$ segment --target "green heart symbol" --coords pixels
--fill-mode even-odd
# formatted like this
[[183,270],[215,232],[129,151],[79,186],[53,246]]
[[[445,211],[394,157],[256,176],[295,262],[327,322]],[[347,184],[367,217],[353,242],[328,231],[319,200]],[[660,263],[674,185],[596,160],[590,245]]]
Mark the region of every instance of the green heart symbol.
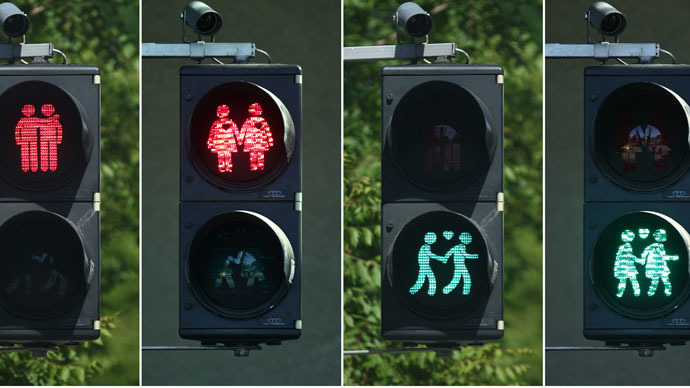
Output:
[[645,229],[647,228],[643,229],[639,229],[638,233],[640,237],[640,238],[645,239],[649,236],[649,229]]
[[443,235],[447,240],[449,240],[453,237],[454,233],[451,231],[445,231],[444,230]]

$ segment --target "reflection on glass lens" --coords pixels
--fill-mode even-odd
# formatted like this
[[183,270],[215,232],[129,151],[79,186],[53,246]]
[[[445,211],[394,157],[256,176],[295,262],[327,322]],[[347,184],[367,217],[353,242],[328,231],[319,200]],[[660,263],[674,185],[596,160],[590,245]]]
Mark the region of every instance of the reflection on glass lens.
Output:
[[665,186],[672,182],[687,169],[688,149],[688,113],[690,109],[680,97],[666,88],[650,83],[635,83],[619,88],[608,96],[597,113],[594,130],[597,144],[596,150],[606,169],[613,173],[611,177],[624,185],[632,188],[653,189]]
[[237,212],[219,216],[205,225],[193,240],[190,257],[190,266],[194,282],[203,291],[203,295],[219,306],[233,310],[244,310],[258,307],[268,302],[286,284],[285,263],[285,256],[281,240],[271,228],[261,220],[247,213]]
[[447,190],[475,179],[484,172],[490,161],[490,154],[493,145],[489,126],[482,108],[474,97],[464,89],[448,82],[435,81],[419,85],[406,94],[396,108],[391,123],[391,138],[397,165],[412,181],[423,186],[441,190]]

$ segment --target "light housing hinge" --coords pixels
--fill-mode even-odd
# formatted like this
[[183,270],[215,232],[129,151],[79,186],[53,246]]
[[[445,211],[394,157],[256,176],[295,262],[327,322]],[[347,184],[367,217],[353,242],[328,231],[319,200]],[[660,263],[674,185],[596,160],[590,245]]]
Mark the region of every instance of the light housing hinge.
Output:
[[295,211],[301,212],[302,210],[302,192],[296,192],[295,195]]
[[100,192],[95,192],[93,195],[93,208],[94,212],[100,212],[101,204],[101,196]]

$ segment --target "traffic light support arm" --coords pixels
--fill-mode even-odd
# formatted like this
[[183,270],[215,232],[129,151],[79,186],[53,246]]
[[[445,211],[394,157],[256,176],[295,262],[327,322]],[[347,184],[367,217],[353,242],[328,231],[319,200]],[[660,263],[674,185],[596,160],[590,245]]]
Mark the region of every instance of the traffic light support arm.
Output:
[[655,350],[667,350],[663,345],[637,346],[627,346],[619,345],[617,346],[546,346],[545,351],[604,351],[633,350],[637,351],[640,357],[652,357]]
[[659,57],[660,51],[659,44],[655,43],[640,44],[636,43],[617,43],[601,42],[590,44],[562,44],[554,43],[545,45],[545,58],[591,58],[604,61],[613,58],[637,58],[640,63],[652,63],[654,59]]
[[16,61],[23,59],[45,58],[47,57],[52,58],[54,55],[54,48],[52,43],[26,44],[20,44],[8,43],[6,44],[0,44],[0,60]]
[[411,42],[407,44],[370,46],[346,47],[343,50],[343,59],[345,62],[360,61],[371,61],[397,59],[417,59],[437,57],[455,57],[458,50],[455,43],[417,44]]
[[251,58],[255,57],[256,48],[254,43],[219,43],[194,42],[190,43],[163,44],[155,43],[142,43],[142,58],[180,58],[178,57],[190,58],[194,60],[201,60],[207,58],[224,58],[231,57],[235,59],[236,63],[245,63]]
[[142,346],[141,349],[143,351],[177,351],[220,350],[234,350],[235,356],[244,357],[249,356],[249,351],[254,350],[261,350],[261,346],[255,345],[229,346],[213,346],[209,345],[195,346],[167,346],[164,345],[160,346]]
[[407,353],[430,352],[436,352],[438,357],[445,358],[449,357],[452,352],[462,350],[458,347],[429,347],[423,348],[417,347],[415,348],[408,348],[386,349],[375,349],[353,350],[344,350],[342,355],[363,355],[386,354],[403,354]]

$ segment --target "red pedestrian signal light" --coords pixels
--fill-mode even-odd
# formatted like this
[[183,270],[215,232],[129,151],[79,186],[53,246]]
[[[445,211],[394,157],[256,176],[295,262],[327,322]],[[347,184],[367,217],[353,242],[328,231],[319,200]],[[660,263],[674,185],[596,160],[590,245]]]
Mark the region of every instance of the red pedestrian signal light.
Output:
[[41,112],[44,117],[33,117],[36,110],[33,105],[28,104],[22,107],[22,114],[24,117],[20,119],[15,128],[15,138],[16,142],[20,147],[21,169],[25,172],[36,172],[39,168],[39,154],[40,156],[40,171],[57,171],[58,158],[57,145],[62,143],[63,130],[59,120],[59,115],[53,115],[55,109],[52,104],[44,104],[41,108]]
[[265,154],[274,144],[270,127],[266,119],[262,117],[262,109],[259,103],[252,103],[248,110],[251,116],[244,121],[240,128],[229,118],[230,110],[227,105],[220,105],[217,109],[218,119],[212,125],[207,144],[210,151],[218,155],[218,171],[232,173],[232,154],[239,152],[240,148],[250,156],[250,171],[263,171],[265,166]]
[[0,95],[0,110],[4,118],[0,122],[0,149],[2,153],[0,157],[0,175],[5,176],[8,182],[24,189],[42,191],[62,186],[79,175],[83,174],[92,148],[92,135],[85,123],[87,119],[82,109],[68,93],[61,88],[51,83],[42,81],[27,81],[16,84]]
[[294,147],[294,124],[288,111],[280,100],[267,90],[255,84],[247,82],[230,82],[217,86],[202,96],[192,115],[190,123],[190,133],[193,152],[192,159],[199,171],[211,182],[222,187],[240,191],[253,189],[264,184],[281,173],[291,158]]

